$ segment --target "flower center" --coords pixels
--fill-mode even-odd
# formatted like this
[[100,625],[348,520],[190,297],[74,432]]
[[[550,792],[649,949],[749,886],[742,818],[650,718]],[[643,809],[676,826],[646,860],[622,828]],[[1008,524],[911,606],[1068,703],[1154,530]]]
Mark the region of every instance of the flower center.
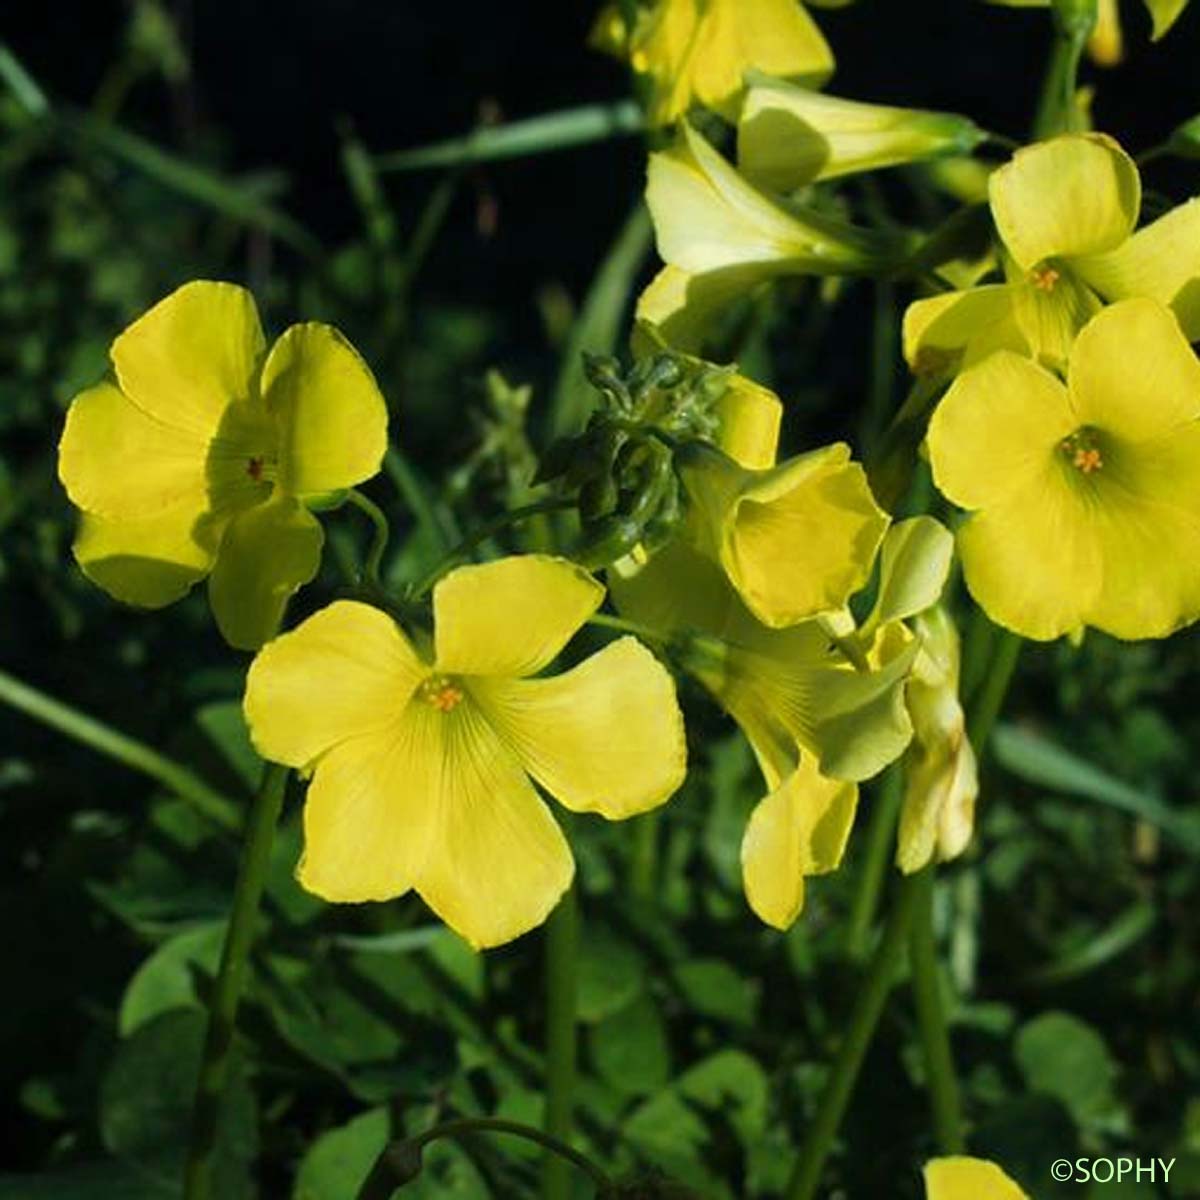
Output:
[[442,675],[434,674],[425,679],[418,687],[418,694],[421,700],[443,713],[450,713],[463,700],[463,691],[449,678]]
[[276,463],[274,458],[266,455],[251,455],[245,459],[245,474],[253,483],[273,482],[276,475]]
[[1088,475],[1103,468],[1104,462],[1096,432],[1088,427],[1082,427],[1061,441],[1060,449],[1071,465],[1083,474]]
[[1061,277],[1060,271],[1047,263],[1042,263],[1031,270],[1029,274],[1030,283],[1038,290],[1048,293],[1052,292]]

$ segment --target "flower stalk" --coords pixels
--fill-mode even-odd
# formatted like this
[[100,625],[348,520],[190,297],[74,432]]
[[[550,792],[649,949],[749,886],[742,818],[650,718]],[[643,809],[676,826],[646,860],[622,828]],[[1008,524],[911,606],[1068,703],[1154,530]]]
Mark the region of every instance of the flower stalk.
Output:
[[229,920],[209,1009],[209,1017],[195,1099],[184,1178],[183,1200],[207,1200],[211,1195],[211,1162],[217,1138],[218,1118],[229,1079],[236,1022],[270,857],[274,834],[282,807],[289,772],[288,768],[268,763],[250,811]]
[[[577,895],[572,885],[565,893],[546,925],[546,1085],[544,1131],[547,1137],[564,1144],[569,1144],[573,1123],[573,1105],[577,1052],[577,993],[579,926],[580,921]],[[571,1193],[571,1162],[548,1147],[542,1167],[542,1200],[569,1200]]]

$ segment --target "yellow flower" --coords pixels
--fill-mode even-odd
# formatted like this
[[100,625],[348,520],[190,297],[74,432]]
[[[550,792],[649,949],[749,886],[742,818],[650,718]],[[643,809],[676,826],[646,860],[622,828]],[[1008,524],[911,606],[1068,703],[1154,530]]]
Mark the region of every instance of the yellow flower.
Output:
[[1071,352],[1065,386],[1046,370],[1015,354],[999,351],[958,377],[933,415],[927,436],[934,480],[945,496],[972,513],[957,538],[966,581],[974,598],[995,622],[1034,639],[1051,639],[1089,625],[1126,639],[1164,636],[1200,617],[1200,365],[1170,311],[1152,300],[1128,300],[1103,309],[1080,333]]
[[815,181],[917,161],[968,153],[987,137],[971,120],[954,114],[875,105],[838,98],[756,74],[751,76],[738,127],[738,168],[754,185],[770,191],[789,192]]
[[834,57],[816,25],[796,0],[657,0],[641,8],[633,28],[628,28],[618,5],[610,5],[601,12],[593,33],[593,44],[629,61],[637,73],[648,79],[649,91],[648,119],[652,125],[666,125],[678,119],[696,102],[734,120],[747,71],[753,68],[778,77],[819,85],[832,74]]
[[894,235],[861,229],[821,212],[771,197],[742,176],[706,139],[684,122],[674,146],[650,156],[646,197],[655,227],[659,254],[667,265],[639,299],[637,317],[659,326],[671,344],[686,349],[695,348],[714,312],[768,280],[787,275],[860,274],[883,268],[897,261],[899,243]]
[[207,574],[211,606],[222,633],[237,648],[254,649],[275,632],[288,597],[318,571],[322,544],[321,526],[303,505],[302,498],[349,487],[376,473],[386,447],[386,407],[369,370],[339,331],[322,324],[293,325],[268,353],[251,294],[236,285],[200,281],[179,288],[127,328],[110,348],[115,378],[84,391],[73,400],[59,447],[59,474],[69,496],[83,513],[74,553],[86,575],[119,600],[152,609],[173,602]]
[[1027,1194],[999,1167],[990,1161],[962,1156],[933,1159],[925,1165],[924,1176],[927,1200],[1028,1200]]
[[249,671],[244,709],[255,745],[265,758],[313,772],[304,811],[305,851],[297,875],[304,888],[332,901],[384,900],[414,889],[444,921],[477,948],[510,941],[543,921],[572,880],[574,865],[568,844],[532,781],[570,809],[620,820],[662,804],[681,784],[687,767],[683,725],[670,675],[638,641],[623,637],[558,677],[530,678],[550,663],[603,600],[604,590],[587,572],[559,558],[518,556],[452,571],[433,589],[433,642],[413,642],[380,610],[355,602],[336,602],[262,648]]
[[1141,199],[1141,181],[1132,159],[1110,138],[1097,134],[1064,135],[1021,149],[989,178],[990,207],[1003,248],[1006,282],[943,294],[911,305],[904,320],[904,355],[915,372],[940,374],[966,368],[996,349],[1012,349],[1059,369],[1066,361],[1075,335],[1104,302],[1144,296],[1172,307],[1189,339],[1200,339],[1200,199],[1186,202],[1134,233]]
[[841,442],[793,458],[769,469],[749,470],[706,442],[684,445],[675,456],[687,503],[686,535],[700,551],[719,564],[749,610],[766,626],[785,627],[826,611],[839,609],[866,581],[889,520],[875,502],[862,467],[850,460],[850,448]]

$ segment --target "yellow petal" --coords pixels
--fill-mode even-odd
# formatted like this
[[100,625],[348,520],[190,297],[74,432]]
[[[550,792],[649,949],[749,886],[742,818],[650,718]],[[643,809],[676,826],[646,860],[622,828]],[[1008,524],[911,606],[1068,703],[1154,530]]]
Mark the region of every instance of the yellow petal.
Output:
[[926,1200],[1028,1200],[1027,1194],[997,1166],[989,1161],[962,1156],[933,1159],[924,1166]]
[[991,284],[947,293],[910,303],[903,318],[903,347],[905,359],[915,375],[932,377],[951,375],[980,361],[996,350],[1004,349],[1023,354],[1029,353],[1029,344],[1016,321],[1011,287],[1006,284]]
[[209,508],[206,463],[208,448],[206,439],[150,418],[111,383],[101,383],[77,395],[71,404],[59,447],[59,475],[72,502],[82,509],[109,518],[143,518],[164,510],[189,511],[195,520]]
[[702,102],[733,121],[737,115],[737,102],[744,90],[744,76],[751,67],[768,75],[819,85],[832,74],[834,63],[829,46],[804,8],[793,0],[711,0],[701,22],[691,66],[694,91]]
[[732,377],[727,389],[714,406],[714,411],[719,423],[715,438],[716,443],[732,460],[749,469],[765,469],[775,465],[783,407],[781,402],[774,392],[739,374]]
[[1031,479],[1055,465],[1060,441],[1081,424],[1072,409],[1067,389],[1045,370],[1015,354],[1001,350],[957,377],[934,413],[929,426],[927,440],[934,479],[939,490],[953,502],[969,510],[997,502],[1024,490]]
[[[1192,496],[1186,506],[1145,499],[1123,486],[1118,478],[1110,488],[1098,480],[1098,502],[1091,511],[1102,564],[1101,584],[1085,614],[1087,623],[1122,639],[1161,638],[1200,618],[1200,573],[1195,565],[1200,561],[1200,507],[1196,495],[1196,466],[1192,465]],[[1193,426],[1184,436],[1193,457],[1200,451],[1200,430]]]
[[303,769],[336,744],[354,736],[379,732],[393,725],[428,668],[388,614],[366,604],[340,600],[309,617],[298,626],[265,645],[256,656],[248,672],[244,708],[253,743],[264,758]]
[[671,123],[687,111],[693,100],[691,66],[696,44],[699,22],[698,0],[664,0],[648,11],[643,8],[638,15],[638,23],[628,43],[630,61],[636,72],[649,76],[652,84],[647,117],[652,127]]
[[1067,382],[1079,424],[1092,426],[1133,444],[1155,439],[1200,415],[1200,365],[1170,311],[1153,300],[1126,300],[1106,308],[1080,332],[1071,356]]
[[121,389],[146,414],[165,425],[207,437],[216,432],[226,407],[236,400],[248,400],[254,393],[265,344],[253,298],[246,289],[227,283],[197,281],[183,285],[127,328],[113,343],[111,354]]
[[686,744],[673,679],[655,657],[633,638],[621,638],[562,675],[544,679],[496,679],[471,682],[470,689],[491,724],[529,772],[545,790],[571,810],[597,812],[610,819],[622,819],[661,805],[680,787],[686,773]]
[[1080,631],[1101,585],[1102,564],[1087,500],[1064,476],[1058,463],[1051,463],[1044,473],[1029,480],[1027,486],[971,517],[959,530],[958,546],[966,583],[974,599],[994,622],[1034,640],[1048,640]]
[[757,289],[777,274],[773,264],[754,263],[723,268],[694,275],[668,264],[650,281],[639,298],[636,310],[636,319],[656,325],[666,342],[677,349],[688,352],[697,352],[714,332],[723,313],[736,302],[751,299]]
[[741,848],[743,885],[750,907],[764,922],[781,930],[789,928],[803,907],[805,876],[830,872],[839,865],[853,823],[857,802],[857,785],[825,779],[818,773],[811,759],[805,759],[794,772],[756,806],[748,822]]
[[520,676],[532,674],[549,664],[602,602],[605,590],[588,572],[564,559],[538,555],[511,556],[490,563],[456,568],[436,584],[433,594],[437,670],[454,674]]
[[869,264],[873,240],[862,232],[810,212],[800,219],[743,179],[709,142],[684,121],[680,138],[671,149],[650,155],[646,198],[654,221],[659,252],[664,261],[692,274],[755,263],[765,271],[826,273],[839,267],[849,271]]
[[1098,253],[1114,249],[1132,233],[1140,207],[1140,181],[1135,164],[1113,139],[1097,134],[1067,134],[1023,148],[990,177],[990,201],[999,234],[1019,267],[1027,272],[1045,260]]
[[1147,297],[1172,307],[1189,341],[1200,340],[1200,199],[1194,199],[1178,206],[1137,232],[1124,243],[1108,253],[1080,259],[1071,265],[1095,290],[1110,301],[1134,297]]
[[969,119],[953,114],[875,105],[848,100],[756,75],[742,107],[738,130],[738,166],[751,182],[769,191],[788,192],[814,181],[947,155],[968,154],[985,136]]
[[[371,733],[359,734],[338,742],[318,760],[304,807],[304,850],[296,875],[303,888],[331,902],[358,902],[390,899],[410,890],[433,849],[440,789],[439,775],[444,753],[437,713],[425,706],[414,705],[399,717],[394,700],[387,707],[392,719]],[[311,690],[314,676],[309,673],[304,685]],[[319,715],[319,702],[310,707]]]
[[929,516],[919,516],[893,524],[885,536],[880,551],[880,577],[877,597],[867,624],[873,627],[915,616],[937,603],[947,579],[953,555],[953,536],[940,522]]
[[225,640],[237,649],[256,650],[277,633],[288,600],[295,591],[314,577],[320,564],[323,535],[319,522],[294,499],[280,496],[235,516],[224,533],[209,583],[209,601],[218,626]]
[[571,883],[575,865],[563,834],[516,760],[468,699],[442,718],[444,745],[430,798],[437,816],[427,855],[414,884],[431,909],[475,948],[488,947],[505,943],[542,923]]
[[1157,41],[1167,33],[1186,7],[1189,0],[1144,0],[1153,22],[1152,39]]
[[387,406],[368,367],[347,340],[333,326],[311,323],[292,326],[275,343],[263,369],[262,390],[268,408],[278,421],[280,432],[279,486],[292,494],[318,493],[353,486],[377,473],[387,445]]
[[1035,278],[1015,277],[1009,285],[1014,318],[1031,355],[1041,363],[1059,371],[1064,369],[1077,333],[1102,306],[1098,297],[1069,269],[1064,267],[1060,270],[1053,268]]
[[849,461],[849,448],[840,443],[797,457],[766,471],[748,472],[717,452],[699,447],[680,466],[689,506],[688,530],[700,548],[718,560],[747,607],[762,622],[775,628],[794,624],[819,612],[840,608],[867,580],[875,554],[888,523],[886,515],[876,505],[860,465]]
[[191,506],[184,504],[137,520],[118,521],[83,513],[72,551],[84,574],[110,595],[124,603],[146,608],[160,608],[179,599],[210,570],[221,530],[201,521],[199,525]]

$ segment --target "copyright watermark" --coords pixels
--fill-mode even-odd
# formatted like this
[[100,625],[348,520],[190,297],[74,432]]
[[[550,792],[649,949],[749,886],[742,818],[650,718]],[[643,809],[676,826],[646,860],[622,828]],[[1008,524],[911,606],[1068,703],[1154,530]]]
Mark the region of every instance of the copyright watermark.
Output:
[[1050,1173],[1053,1179],[1060,1182],[1095,1183],[1127,1182],[1167,1183],[1176,1159],[1118,1157],[1114,1159],[1105,1157],[1086,1158],[1073,1159],[1060,1158],[1052,1163]]

